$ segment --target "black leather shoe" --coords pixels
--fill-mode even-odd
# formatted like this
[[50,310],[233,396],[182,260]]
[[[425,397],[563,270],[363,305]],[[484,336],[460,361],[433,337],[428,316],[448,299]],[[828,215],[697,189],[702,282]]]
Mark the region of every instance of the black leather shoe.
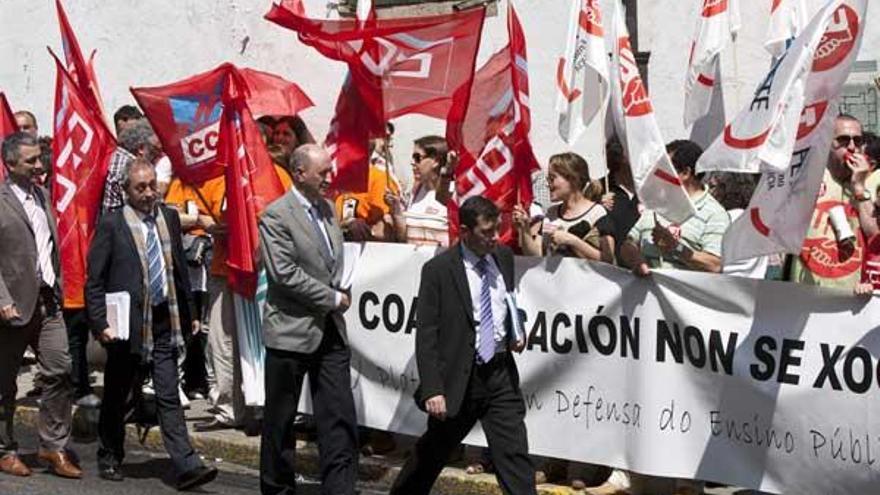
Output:
[[210,482],[216,478],[218,471],[215,467],[201,466],[181,475],[178,478],[176,487],[178,491],[187,491]]
[[108,466],[99,468],[99,474],[100,478],[110,481],[120,482],[124,480],[124,477],[121,470],[119,466]]
[[210,420],[197,423],[196,422],[193,426],[194,431],[199,432],[205,432],[232,429],[234,428],[234,426],[221,422],[215,419]]

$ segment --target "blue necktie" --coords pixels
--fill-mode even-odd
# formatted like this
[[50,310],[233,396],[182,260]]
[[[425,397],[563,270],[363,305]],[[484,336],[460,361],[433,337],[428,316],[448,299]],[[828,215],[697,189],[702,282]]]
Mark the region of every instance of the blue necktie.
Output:
[[480,340],[477,352],[480,363],[487,363],[494,357],[496,346],[494,335],[494,322],[492,310],[491,287],[488,260],[485,257],[476,264],[476,269],[481,279],[480,302],[480,319],[479,332]]
[[164,293],[165,281],[165,276],[161,262],[162,252],[156,232],[157,228],[154,217],[148,216],[143,219],[147,227],[147,237],[146,241],[148,268],[149,288],[151,300],[151,304],[155,306],[165,301]]

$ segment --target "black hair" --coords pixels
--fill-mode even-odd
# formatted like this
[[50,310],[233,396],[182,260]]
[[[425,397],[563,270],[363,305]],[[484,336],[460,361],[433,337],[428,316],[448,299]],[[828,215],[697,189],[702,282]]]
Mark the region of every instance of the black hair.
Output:
[[671,158],[675,170],[679,173],[689,170],[692,175],[696,175],[696,169],[697,163],[704,150],[695,142],[688,140],[675,140],[666,145],[667,152]]
[[143,113],[136,107],[132,105],[122,105],[114,114],[114,122],[125,121],[135,119],[140,119],[144,117]]
[[470,229],[476,228],[479,218],[486,220],[494,220],[498,218],[500,214],[498,207],[490,200],[482,196],[474,196],[467,199],[459,208],[459,222],[461,227],[466,227]]

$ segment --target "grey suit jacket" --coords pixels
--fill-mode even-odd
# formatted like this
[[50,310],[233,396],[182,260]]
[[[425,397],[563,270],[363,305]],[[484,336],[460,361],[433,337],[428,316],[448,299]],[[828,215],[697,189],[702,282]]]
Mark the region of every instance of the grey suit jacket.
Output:
[[315,230],[306,211],[293,191],[289,191],[265,210],[259,224],[261,251],[268,278],[268,291],[263,324],[264,343],[267,348],[304,353],[311,353],[317,350],[322,340],[328,315],[333,319],[342,338],[347,342],[345,323],[341,313],[336,310],[336,295],[343,273],[343,237],[331,203],[324,201],[319,205],[332,246],[334,260],[326,260],[320,245],[324,241]]
[[[32,225],[22,205],[11,188],[11,184],[8,179],[0,185],[0,254],[0,308],[14,303],[21,317],[8,323],[12,326],[22,326],[30,321],[35,311],[41,285],[36,269],[38,254]],[[60,261],[58,255],[59,242],[54,212],[45,189],[37,188],[35,196],[38,204],[41,204],[46,213],[50,230],[54,245],[52,260],[56,276],[56,291],[60,297],[61,277]]]

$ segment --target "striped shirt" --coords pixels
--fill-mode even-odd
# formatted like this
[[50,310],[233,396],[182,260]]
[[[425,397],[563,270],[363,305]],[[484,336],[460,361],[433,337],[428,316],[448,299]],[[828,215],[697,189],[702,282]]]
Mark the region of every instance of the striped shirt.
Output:
[[[714,198],[707,190],[693,202],[697,212],[681,225],[675,225],[658,217],[661,225],[666,227],[686,246],[695,252],[705,252],[720,257],[723,236],[730,224],[730,217],[723,207]],[[651,268],[670,268],[686,270],[692,269],[672,255],[663,256],[652,240],[652,232],[655,225],[655,214],[649,210],[645,210],[638,221],[630,231],[629,237],[639,245],[643,257]]]

